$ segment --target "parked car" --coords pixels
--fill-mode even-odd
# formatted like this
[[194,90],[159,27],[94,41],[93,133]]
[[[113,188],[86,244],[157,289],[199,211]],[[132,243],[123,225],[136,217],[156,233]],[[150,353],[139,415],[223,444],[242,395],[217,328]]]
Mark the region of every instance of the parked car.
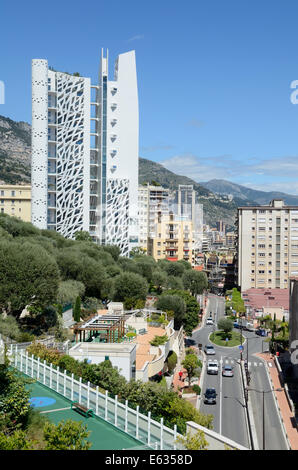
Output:
[[256,334],[260,336],[267,336],[267,331],[264,329],[258,329],[257,331],[256,329]]
[[215,388],[207,388],[204,395],[204,403],[209,404],[216,404],[216,398],[217,394]]
[[207,325],[213,325],[213,320],[210,316],[208,319],[207,317],[206,324]]
[[222,376],[227,377],[233,377],[234,375],[234,374],[232,366],[228,365],[225,365],[223,368],[222,372]]
[[240,326],[238,322],[234,322],[233,324],[234,328],[240,328]]
[[208,355],[215,355],[215,350],[213,346],[211,345],[206,345],[204,349],[204,352]]
[[216,360],[209,360],[207,366],[207,374],[216,375],[218,374],[219,367],[218,365],[218,361]]

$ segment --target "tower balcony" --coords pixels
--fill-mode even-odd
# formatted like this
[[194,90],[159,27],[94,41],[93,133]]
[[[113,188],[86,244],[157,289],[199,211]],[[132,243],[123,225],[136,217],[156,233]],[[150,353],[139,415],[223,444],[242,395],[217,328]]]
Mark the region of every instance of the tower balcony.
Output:
[[111,157],[115,157],[117,153],[117,150],[115,149],[111,150],[110,153]]

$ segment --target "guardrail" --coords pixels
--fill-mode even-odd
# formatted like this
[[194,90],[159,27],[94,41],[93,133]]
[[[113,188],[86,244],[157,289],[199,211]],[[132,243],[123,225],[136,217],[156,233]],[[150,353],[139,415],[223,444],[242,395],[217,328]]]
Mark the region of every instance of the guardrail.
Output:
[[15,368],[21,372],[35,379],[42,384],[71,401],[77,401],[89,409],[92,409],[96,416],[100,417],[120,430],[125,432],[149,447],[159,450],[174,450],[180,447],[176,442],[178,436],[182,437],[177,431],[177,426],[171,429],[164,425],[163,418],[159,422],[151,418],[151,412],[146,415],[140,413],[138,405],[135,410],[129,407],[127,399],[124,405],[119,401],[117,395],[113,398],[109,396],[108,391],[104,394],[98,391],[98,386],[94,388],[89,382],[86,384],[82,382],[82,377],[78,380],[74,379],[74,374],[68,375],[67,370],[61,371],[53,365],[34,357],[16,349],[15,352],[11,351],[11,361]]

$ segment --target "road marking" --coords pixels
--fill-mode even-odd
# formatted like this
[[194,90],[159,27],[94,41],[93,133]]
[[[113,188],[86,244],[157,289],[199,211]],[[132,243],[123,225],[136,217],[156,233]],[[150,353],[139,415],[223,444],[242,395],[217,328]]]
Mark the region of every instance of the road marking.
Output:
[[260,361],[259,366],[263,366],[263,363],[261,362]]
[[255,368],[257,365],[257,363],[255,361],[254,364]]
[[[220,402],[219,419],[220,417],[219,426],[219,433],[221,436],[222,432],[222,393],[223,395],[222,386],[222,374],[220,370]],[[221,357],[221,365],[222,363],[222,355]]]
[[271,367],[272,367],[272,364],[269,362],[268,361],[268,366]]

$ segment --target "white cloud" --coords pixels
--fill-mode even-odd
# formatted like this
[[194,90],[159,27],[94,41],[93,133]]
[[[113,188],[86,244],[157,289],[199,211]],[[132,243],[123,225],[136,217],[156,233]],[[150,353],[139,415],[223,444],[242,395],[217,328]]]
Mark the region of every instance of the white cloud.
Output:
[[231,155],[224,155],[205,158],[196,156],[192,154],[177,155],[159,162],[168,169],[180,175],[188,176],[196,181],[207,181],[211,179],[224,179],[256,189],[267,191],[275,190],[292,194],[298,194],[298,182],[296,176],[298,173],[298,156],[274,157],[265,160],[254,158],[242,160],[233,158]]
[[204,126],[204,121],[196,119],[194,119],[190,120],[187,124],[187,126],[196,128],[198,129]]
[[144,39],[145,36],[142,34],[138,35],[136,35],[128,39],[127,42],[130,42],[138,40]]

